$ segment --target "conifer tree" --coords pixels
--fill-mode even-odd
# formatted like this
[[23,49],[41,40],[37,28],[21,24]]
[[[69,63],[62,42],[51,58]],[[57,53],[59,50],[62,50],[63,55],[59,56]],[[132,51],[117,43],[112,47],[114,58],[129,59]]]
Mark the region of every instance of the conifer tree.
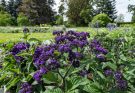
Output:
[[99,14],[100,13],[104,13],[108,15],[113,21],[117,18],[117,17],[116,13],[117,15],[116,7],[116,1],[114,0],[95,0],[96,8],[97,13]]

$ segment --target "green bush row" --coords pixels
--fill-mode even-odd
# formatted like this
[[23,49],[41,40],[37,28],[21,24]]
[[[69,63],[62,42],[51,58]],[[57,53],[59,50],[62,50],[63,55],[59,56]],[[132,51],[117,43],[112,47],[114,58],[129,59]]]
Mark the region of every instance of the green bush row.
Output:
[[[9,26],[14,25],[14,19],[15,18],[11,17],[11,15],[6,12],[2,11],[0,11],[0,26]],[[27,17],[22,13],[21,12],[18,16],[17,21],[18,26],[29,26],[30,24],[30,23]]]

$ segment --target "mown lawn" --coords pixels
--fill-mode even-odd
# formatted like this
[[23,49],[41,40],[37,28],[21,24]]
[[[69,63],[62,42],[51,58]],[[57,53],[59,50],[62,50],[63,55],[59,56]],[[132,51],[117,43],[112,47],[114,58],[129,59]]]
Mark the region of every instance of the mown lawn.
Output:
[[[114,37],[112,36],[117,37],[115,36],[119,37],[116,35],[120,35],[117,33],[121,33],[124,34],[125,32],[124,28],[120,28],[113,31],[109,31],[108,29],[104,28],[99,28],[99,29],[87,27],[78,27],[74,28],[67,28],[67,30],[71,30],[80,31],[89,32],[91,36],[91,38],[95,36],[97,33],[97,32],[100,33],[100,32],[103,33],[101,32],[108,33],[109,36]],[[4,33],[0,32],[0,43],[2,43],[12,41],[16,41],[20,40],[23,36],[23,33]],[[53,35],[52,34],[53,30],[49,31],[51,32],[41,33],[31,33],[29,37],[30,38],[36,38],[42,41],[50,39],[53,39]],[[58,30],[57,27],[56,30]]]
[[[2,43],[12,41],[16,41],[20,40],[23,36],[23,33],[0,33],[0,43]],[[29,37],[30,38],[36,38],[42,41],[45,40],[47,40],[53,38],[53,37],[52,33],[31,33]]]

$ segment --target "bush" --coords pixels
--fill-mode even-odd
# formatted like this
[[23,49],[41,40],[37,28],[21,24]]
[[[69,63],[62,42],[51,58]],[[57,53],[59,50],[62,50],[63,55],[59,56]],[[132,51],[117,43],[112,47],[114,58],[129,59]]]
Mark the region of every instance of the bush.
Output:
[[63,23],[63,17],[62,16],[58,16],[56,21],[56,25],[62,25]]
[[6,12],[0,12],[0,26],[7,26],[12,25],[13,22],[12,21],[11,15]]
[[30,23],[27,17],[22,13],[21,12],[18,16],[17,21],[18,25],[21,26],[29,26],[30,24]]
[[108,17],[107,14],[99,14],[95,16],[92,21],[92,25],[95,27],[106,27],[106,25],[112,21],[111,18]]
[[24,35],[21,41],[23,42],[11,42],[0,45],[0,49],[2,49],[2,53],[0,50],[0,55],[2,62],[0,65],[0,88],[4,88],[5,91],[9,93],[68,93],[134,93],[135,85],[134,87],[135,81],[134,77],[135,57],[135,52],[134,47],[135,39],[134,41],[135,36],[133,32],[131,31],[127,33],[124,31],[121,32],[120,30],[108,33],[100,33],[91,38],[90,33],[84,32],[78,32],[71,30],[66,32],[56,30],[53,32],[54,38],[53,40],[48,40],[42,43],[41,41],[35,38],[29,38],[30,33],[27,33],[27,31],[24,31]]
[[65,20],[64,24],[67,28],[70,27],[77,27],[71,23],[72,22],[66,21]]

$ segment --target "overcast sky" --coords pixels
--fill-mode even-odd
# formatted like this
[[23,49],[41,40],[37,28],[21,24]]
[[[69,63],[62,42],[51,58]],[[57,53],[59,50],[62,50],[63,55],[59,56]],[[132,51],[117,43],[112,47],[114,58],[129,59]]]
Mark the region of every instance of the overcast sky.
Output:
[[[134,4],[135,6],[135,0],[115,0],[117,1],[116,6],[118,13],[119,14],[124,14],[125,20],[126,21],[131,21],[131,19],[132,15],[128,12],[128,8],[127,10],[129,4]],[[60,1],[61,0],[55,0],[55,1],[57,5],[55,8],[56,10],[57,8],[60,4],[59,5]]]

